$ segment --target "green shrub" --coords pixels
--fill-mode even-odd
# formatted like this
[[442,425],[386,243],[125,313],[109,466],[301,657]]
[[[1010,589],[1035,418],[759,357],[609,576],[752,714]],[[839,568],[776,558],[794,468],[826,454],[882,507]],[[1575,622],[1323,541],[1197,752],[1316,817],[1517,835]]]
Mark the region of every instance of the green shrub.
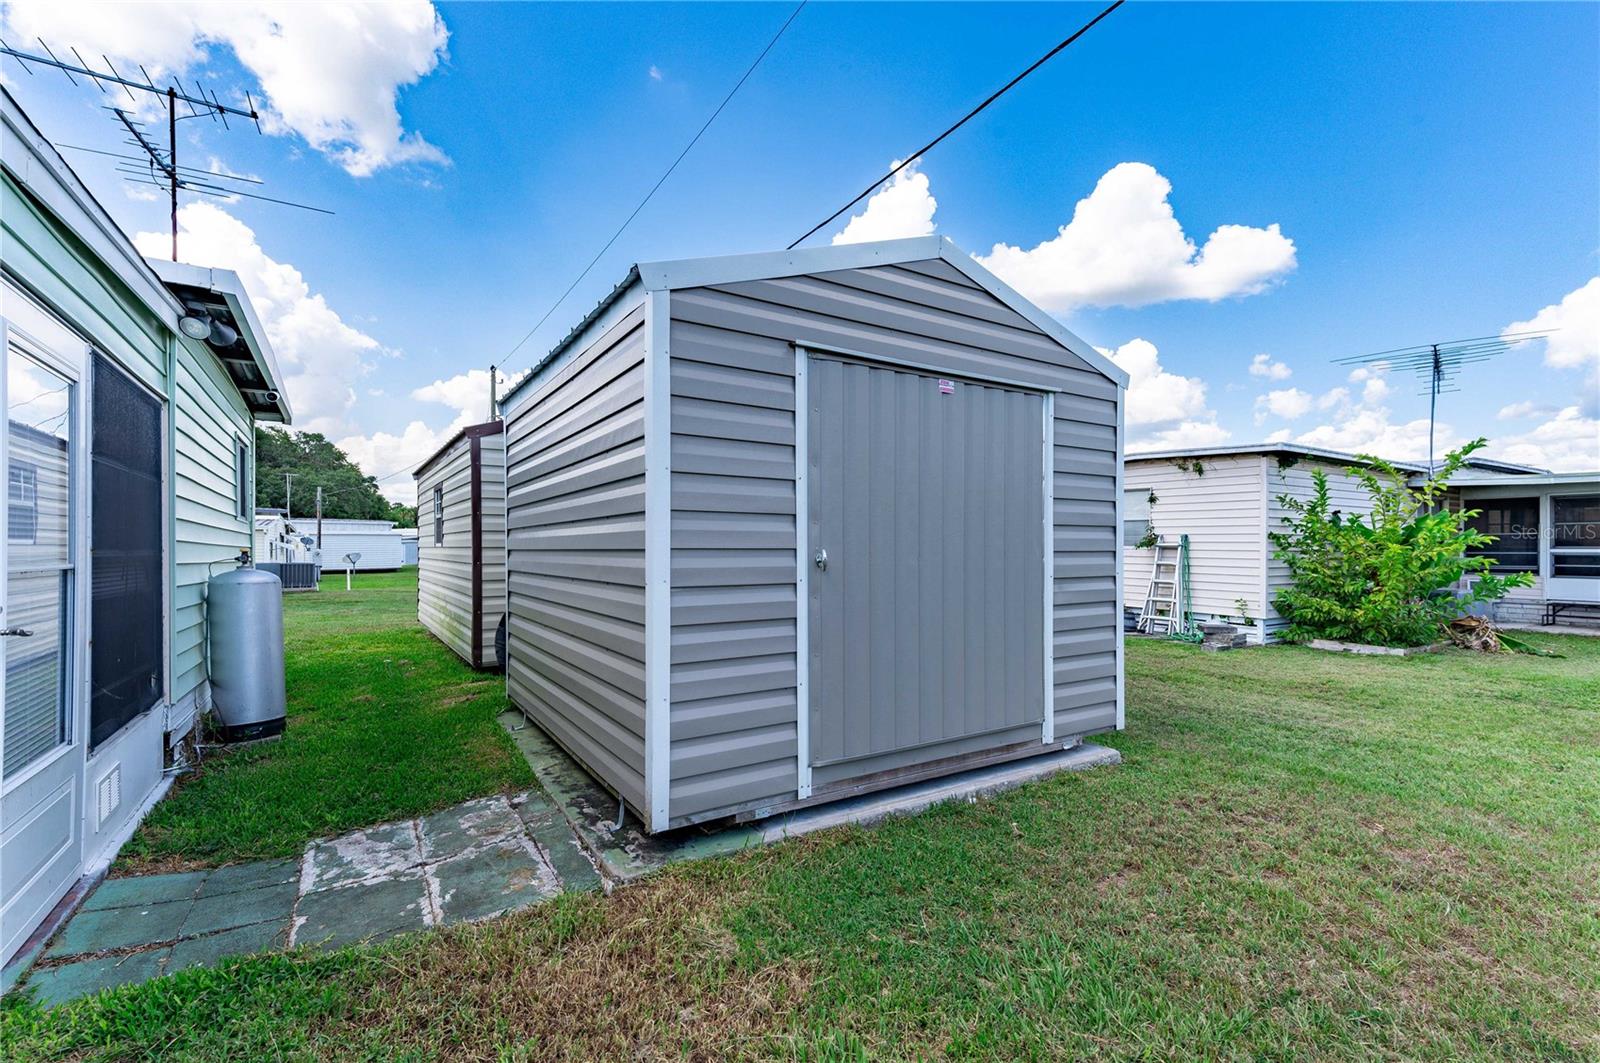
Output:
[[[1313,471],[1315,489],[1309,501],[1281,495],[1287,530],[1270,533],[1276,556],[1289,567],[1290,585],[1278,591],[1273,603],[1289,625],[1283,636],[1294,642],[1318,638],[1390,646],[1418,646],[1438,639],[1442,626],[1462,615],[1471,603],[1501,598],[1510,588],[1531,585],[1532,574],[1491,575],[1492,559],[1466,556],[1466,550],[1494,543],[1496,538],[1470,529],[1466,524],[1479,510],[1451,511],[1441,504],[1449,479],[1486,440],[1480,438],[1450,453],[1443,464],[1421,487],[1410,487],[1406,474],[1380,459],[1361,454],[1365,466],[1350,469],[1371,496],[1371,513],[1346,517],[1331,509],[1325,472]],[[1453,594],[1454,586],[1466,575],[1474,576],[1470,589]]]

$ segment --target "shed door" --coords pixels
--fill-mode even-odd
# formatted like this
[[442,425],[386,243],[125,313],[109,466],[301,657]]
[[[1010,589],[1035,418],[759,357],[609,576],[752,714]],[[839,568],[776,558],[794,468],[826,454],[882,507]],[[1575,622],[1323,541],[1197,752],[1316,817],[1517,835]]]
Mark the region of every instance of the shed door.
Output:
[[807,370],[808,435],[809,666],[811,762],[818,785],[1026,740],[1040,741],[1044,709],[1043,654],[1043,396],[814,355]]

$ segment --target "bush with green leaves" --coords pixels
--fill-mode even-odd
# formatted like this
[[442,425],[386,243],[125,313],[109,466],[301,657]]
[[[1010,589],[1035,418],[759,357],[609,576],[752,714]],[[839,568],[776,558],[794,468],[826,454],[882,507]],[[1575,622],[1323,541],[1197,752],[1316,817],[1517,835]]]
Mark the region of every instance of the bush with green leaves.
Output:
[[[1286,530],[1270,533],[1276,557],[1288,566],[1291,582],[1274,596],[1275,609],[1289,622],[1283,636],[1292,641],[1323,639],[1389,646],[1417,646],[1437,640],[1444,625],[1466,613],[1470,604],[1501,598],[1510,588],[1531,585],[1531,573],[1492,575],[1493,559],[1466,553],[1496,540],[1467,526],[1479,510],[1451,510],[1443,504],[1448,481],[1486,441],[1480,438],[1449,454],[1441,467],[1421,486],[1410,486],[1407,475],[1381,459],[1361,454],[1364,465],[1349,470],[1371,496],[1370,513],[1346,517],[1331,507],[1326,473],[1313,470],[1314,490],[1309,500],[1283,495]],[[1457,587],[1465,576],[1473,577],[1465,588]]]

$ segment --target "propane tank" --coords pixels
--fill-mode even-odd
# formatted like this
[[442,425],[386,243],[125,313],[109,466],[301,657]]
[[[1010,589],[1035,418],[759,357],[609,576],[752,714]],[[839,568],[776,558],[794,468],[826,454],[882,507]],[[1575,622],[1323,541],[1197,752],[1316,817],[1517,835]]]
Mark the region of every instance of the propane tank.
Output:
[[250,566],[248,554],[242,554],[240,567],[208,578],[206,606],[213,705],[225,742],[241,741],[279,735],[285,727],[286,702],[282,613],[282,584],[276,575]]

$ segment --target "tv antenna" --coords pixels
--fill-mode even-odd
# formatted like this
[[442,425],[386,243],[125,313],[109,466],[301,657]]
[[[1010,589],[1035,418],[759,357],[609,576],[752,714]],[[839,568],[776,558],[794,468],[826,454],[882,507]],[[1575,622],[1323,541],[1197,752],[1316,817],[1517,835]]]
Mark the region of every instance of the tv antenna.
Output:
[[[178,195],[180,191],[213,196],[250,198],[330,214],[334,212],[304,204],[278,199],[215,183],[219,180],[260,185],[259,179],[178,165],[176,123],[187,119],[207,117],[229,129],[228,115],[251,120],[260,133],[259,115],[247,90],[244,94],[248,105],[246,110],[222,103],[217,94],[195,79],[192,92],[175,75],[166,87],[159,87],[141,64],[139,68],[143,81],[123,76],[105,54],[101,56],[107,71],[93,69],[74,46],[71,50],[78,63],[62,61],[41,38],[44,56],[21,51],[0,40],[0,54],[12,56],[31,77],[30,62],[60,70],[75,86],[79,83],[74,74],[87,78],[104,94],[111,92],[106,86],[120,87],[132,102],[138,103],[137,92],[165,100],[167,115],[167,143],[164,150],[147,134],[145,123],[121,107],[107,107],[129,136],[127,143],[141,154],[127,155],[71,145],[61,147],[107,156],[139,166],[135,170],[119,164],[118,172],[131,182],[166,187],[169,194],[172,260],[178,261]],[[178,113],[181,102],[188,113]]]
[[1523,343],[1550,335],[1554,330],[1539,330],[1432,343],[1334,359],[1334,364],[1383,366],[1386,370],[1411,371],[1423,381],[1423,389],[1417,393],[1429,396],[1429,434],[1428,467],[1430,475],[1434,470],[1435,425],[1438,399],[1441,394],[1460,392],[1457,382],[1463,366],[1487,361]]

